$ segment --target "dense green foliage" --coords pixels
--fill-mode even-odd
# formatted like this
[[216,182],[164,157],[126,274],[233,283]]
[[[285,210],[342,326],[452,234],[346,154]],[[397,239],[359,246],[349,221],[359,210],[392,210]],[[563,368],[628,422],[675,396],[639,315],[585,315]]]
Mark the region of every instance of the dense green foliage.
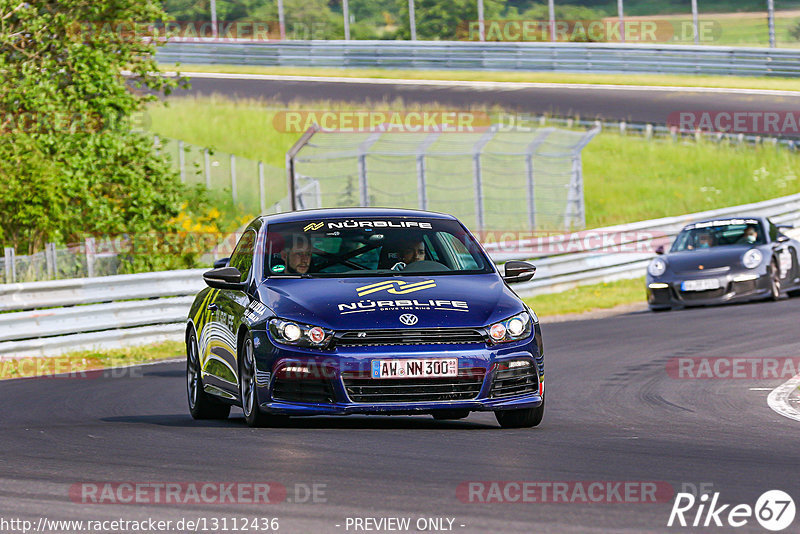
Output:
[[[56,0],[21,3],[17,0],[0,0],[0,116],[3,134],[0,138],[0,241],[22,253],[42,250],[46,242],[70,243],[88,236],[162,236],[173,229],[175,219],[190,196],[167,161],[155,154],[150,137],[133,129],[132,117],[143,111],[144,103],[156,97],[142,91],[131,91],[123,70],[130,71],[138,87],[168,93],[178,82],[159,76],[153,56],[156,44],[141,38],[147,34],[131,33],[132,25],[119,26],[129,21],[160,20],[164,15],[157,0]],[[174,261],[143,254],[131,261],[131,269],[146,269],[156,262],[166,266],[181,265],[182,258]]]

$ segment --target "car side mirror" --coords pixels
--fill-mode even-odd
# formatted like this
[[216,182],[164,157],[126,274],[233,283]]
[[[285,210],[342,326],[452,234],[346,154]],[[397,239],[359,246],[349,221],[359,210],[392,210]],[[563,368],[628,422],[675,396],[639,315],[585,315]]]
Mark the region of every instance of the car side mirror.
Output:
[[246,283],[241,282],[241,274],[237,268],[233,267],[222,267],[206,271],[203,275],[204,280],[208,286],[216,289],[235,290],[242,290],[246,287]]
[[226,257],[214,261],[213,266],[214,269],[222,268],[227,266],[230,259],[230,257]]
[[777,228],[782,230],[783,229],[790,229],[788,230],[794,229],[794,225],[792,224],[780,224],[776,225]]
[[513,260],[505,263],[503,279],[506,283],[516,283],[529,281],[534,275],[536,271],[536,267],[528,262]]
[[782,243],[786,242],[790,240],[790,237],[787,236],[783,234],[779,234],[776,239],[777,244],[778,243]]
[[662,255],[665,253],[665,249],[663,245],[659,245],[655,250],[655,253],[658,255]]

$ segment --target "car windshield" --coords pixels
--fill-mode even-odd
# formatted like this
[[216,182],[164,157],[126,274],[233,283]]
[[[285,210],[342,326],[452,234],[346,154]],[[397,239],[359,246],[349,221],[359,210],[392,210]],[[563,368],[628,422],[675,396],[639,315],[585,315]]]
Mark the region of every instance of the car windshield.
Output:
[[698,250],[722,246],[741,245],[752,246],[766,243],[760,221],[753,219],[736,219],[692,224],[684,228],[676,239],[671,249],[672,252],[691,250]]
[[429,274],[475,274],[492,272],[491,264],[475,241],[458,222],[450,220],[407,218],[359,218],[355,219],[319,219],[269,225],[266,246],[265,275],[271,277],[301,276],[316,277],[370,276]]

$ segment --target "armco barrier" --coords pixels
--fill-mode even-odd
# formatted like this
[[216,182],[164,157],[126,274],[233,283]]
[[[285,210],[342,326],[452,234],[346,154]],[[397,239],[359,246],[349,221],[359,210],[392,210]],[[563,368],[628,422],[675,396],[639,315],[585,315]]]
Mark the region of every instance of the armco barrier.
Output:
[[[202,269],[0,285],[0,310],[11,312],[0,314],[0,359],[27,356],[44,356],[87,348],[109,348],[182,338],[187,313],[194,294],[203,288]],[[532,281],[514,286],[515,291],[525,297],[561,291],[578,285],[643,276],[652,254],[648,252],[605,252],[599,249],[546,257],[514,251],[526,246],[526,242],[506,244],[512,251],[507,251],[502,244],[487,244],[486,249],[497,264],[513,259],[533,259],[538,272]],[[800,224],[800,194],[767,201],[692,214],[595,229],[594,232],[625,233],[633,237],[625,243],[634,245],[649,234],[665,236],[670,240],[686,224],[694,220],[735,215],[764,215],[779,223]]]
[[800,50],[792,49],[678,45],[597,43],[470,42],[452,41],[240,41],[189,40],[173,39],[158,51],[157,60],[163,63],[252,65],[258,66],[343,67],[422,69],[503,70],[620,73],[670,73],[677,74],[800,77]]

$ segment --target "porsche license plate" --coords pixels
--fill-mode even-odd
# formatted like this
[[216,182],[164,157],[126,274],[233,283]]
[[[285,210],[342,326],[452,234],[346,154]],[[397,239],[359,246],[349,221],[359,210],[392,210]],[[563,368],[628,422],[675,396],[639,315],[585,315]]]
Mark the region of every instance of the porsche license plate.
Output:
[[718,279],[700,279],[698,280],[687,280],[682,282],[681,287],[681,291],[704,291],[717,289],[721,286]]
[[458,362],[457,358],[448,358],[446,359],[408,359],[374,360],[371,363],[371,375],[372,379],[447,377],[453,377],[458,376]]

